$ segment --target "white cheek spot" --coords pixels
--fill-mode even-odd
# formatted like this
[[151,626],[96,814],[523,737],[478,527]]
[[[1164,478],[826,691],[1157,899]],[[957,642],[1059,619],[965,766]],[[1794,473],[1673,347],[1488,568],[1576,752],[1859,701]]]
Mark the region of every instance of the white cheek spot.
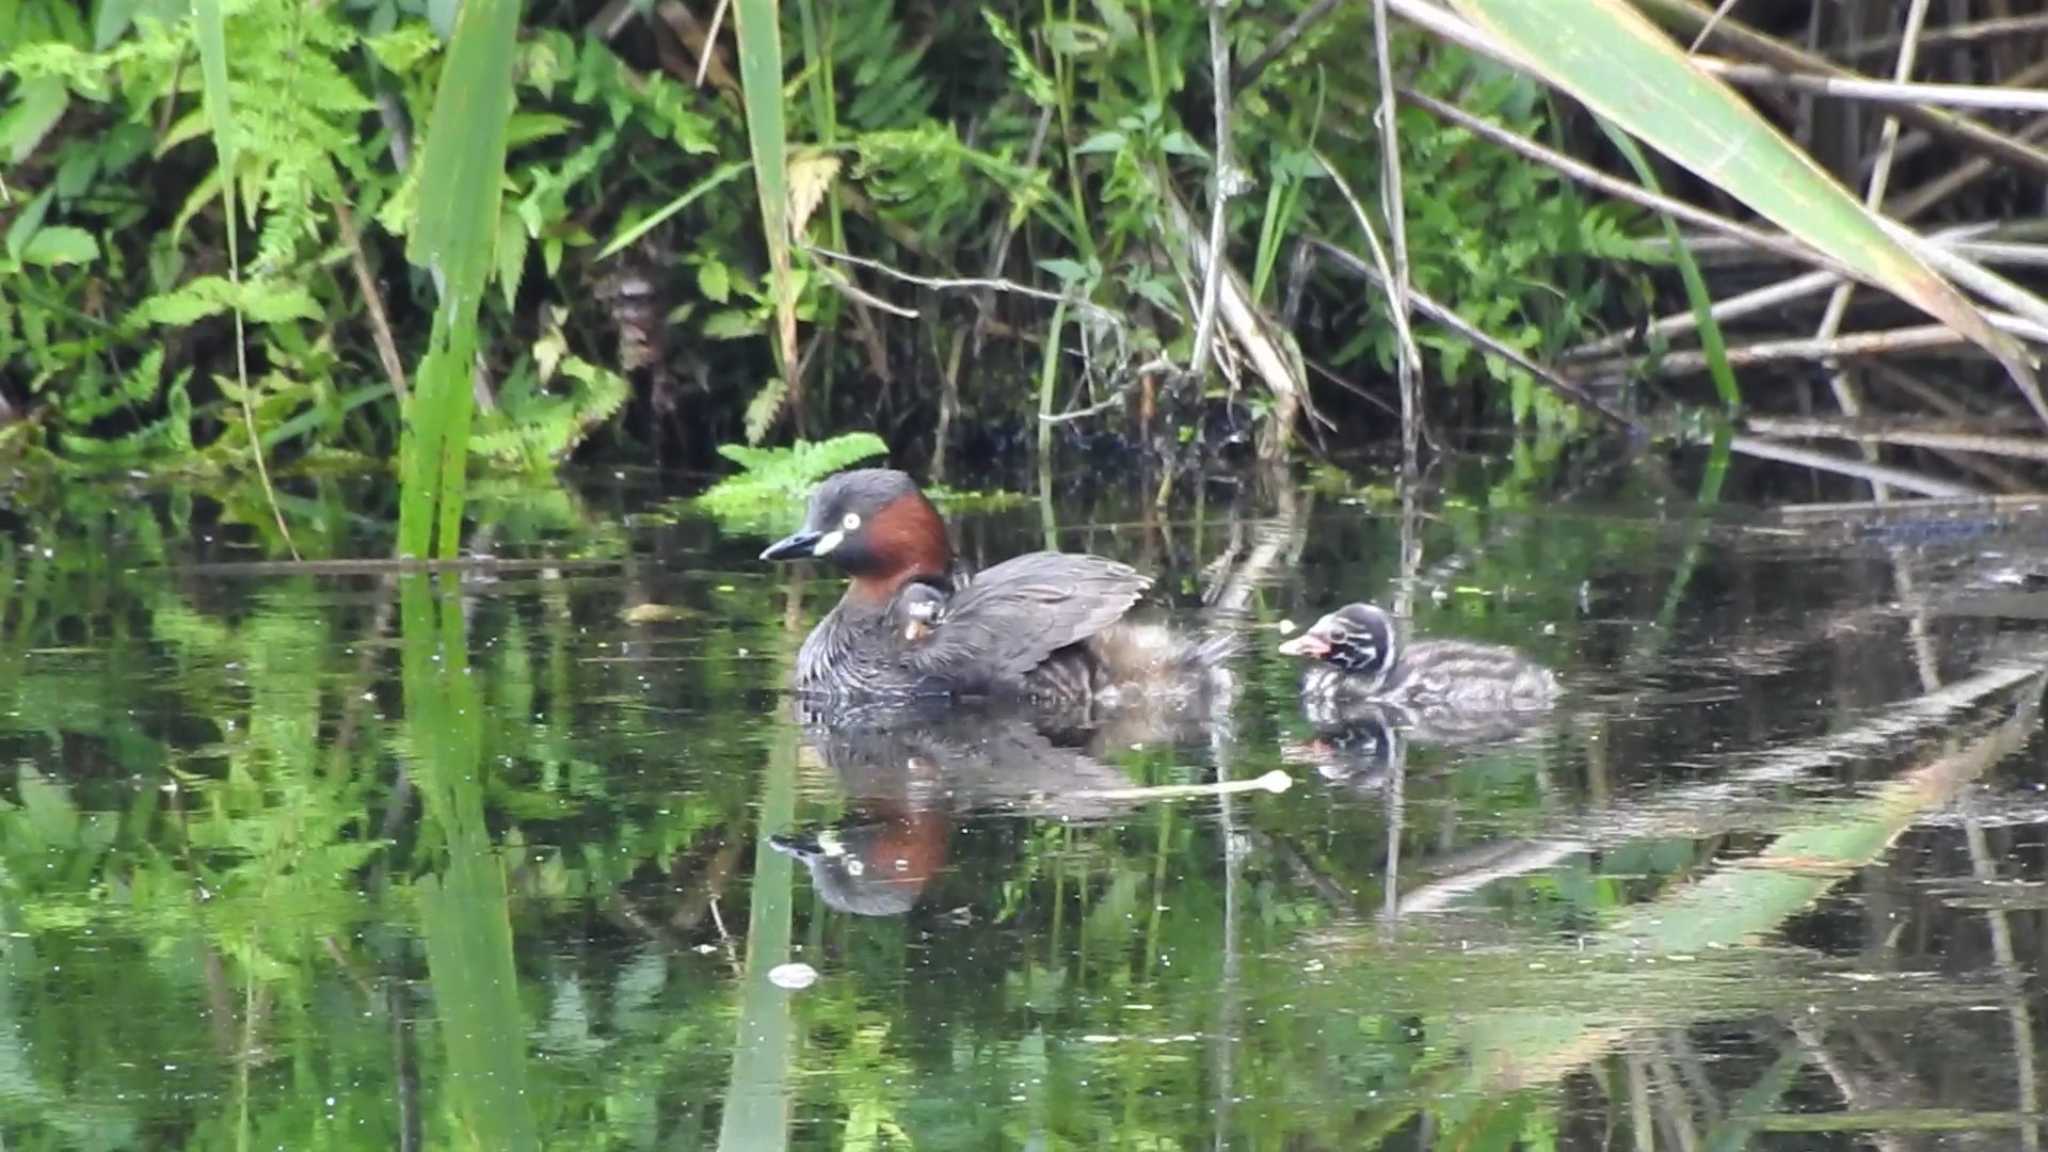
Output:
[[863,863],[858,860],[849,860],[845,866],[847,872],[850,876],[858,878],[864,874],[865,868]]
[[848,512],[842,517],[841,528],[842,532],[851,532],[857,530],[862,522],[861,516],[854,512]]
[[813,557],[822,557],[834,551],[842,542],[844,538],[844,531],[835,530],[820,537],[813,547]]

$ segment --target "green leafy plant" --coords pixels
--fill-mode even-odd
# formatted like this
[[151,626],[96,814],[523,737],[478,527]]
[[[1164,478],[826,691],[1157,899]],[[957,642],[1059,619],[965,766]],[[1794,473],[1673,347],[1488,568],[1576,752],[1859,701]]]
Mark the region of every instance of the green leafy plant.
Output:
[[817,481],[852,465],[888,453],[887,443],[870,432],[847,433],[821,442],[799,440],[787,447],[763,448],[732,444],[719,445],[718,453],[741,467],[741,473],[725,478],[695,499],[694,504],[717,518],[729,531],[774,530],[790,518],[792,506],[800,503]]

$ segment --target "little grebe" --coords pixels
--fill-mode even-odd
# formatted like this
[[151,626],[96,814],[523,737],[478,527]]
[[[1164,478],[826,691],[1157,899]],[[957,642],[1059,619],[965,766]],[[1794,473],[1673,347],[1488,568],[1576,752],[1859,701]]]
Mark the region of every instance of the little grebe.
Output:
[[1492,714],[1537,712],[1551,708],[1559,693],[1559,682],[1551,672],[1512,648],[1459,641],[1402,642],[1391,615],[1371,604],[1354,603],[1322,617],[1306,633],[1280,645],[1279,652],[1316,659],[1303,684],[1303,698],[1312,710],[1339,712],[1349,702],[1394,704],[1447,728]]
[[802,529],[762,552],[763,560],[822,559],[851,576],[845,595],[805,640],[798,657],[794,683],[799,691],[844,696],[894,697],[1002,694],[1072,696],[1078,685],[1096,685],[1110,672],[1093,642],[1118,622],[1152,582],[1125,564],[1091,555],[1041,551],[1014,557],[963,580],[958,575],[943,519],[909,476],[895,470],[865,469],[836,474],[812,493]]

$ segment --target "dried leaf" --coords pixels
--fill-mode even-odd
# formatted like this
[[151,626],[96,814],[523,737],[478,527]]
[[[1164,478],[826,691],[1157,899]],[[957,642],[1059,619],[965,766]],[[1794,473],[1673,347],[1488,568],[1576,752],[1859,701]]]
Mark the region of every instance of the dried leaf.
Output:
[[841,161],[837,156],[816,152],[808,152],[793,158],[788,170],[788,179],[792,236],[800,237],[804,234],[807,223],[840,171]]

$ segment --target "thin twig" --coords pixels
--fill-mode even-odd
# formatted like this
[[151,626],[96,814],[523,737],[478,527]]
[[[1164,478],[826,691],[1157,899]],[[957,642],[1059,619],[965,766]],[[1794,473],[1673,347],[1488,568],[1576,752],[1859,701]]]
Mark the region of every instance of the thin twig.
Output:
[[247,361],[247,340],[241,294],[242,282],[239,252],[235,175],[237,156],[230,136],[225,144],[220,136],[216,136],[215,143],[223,176],[221,192],[228,251],[230,279],[236,294],[233,315],[237,391],[251,454],[269,510],[293,560],[301,559],[271,482],[255,417]]
[[1696,57],[1694,63],[1704,71],[1738,85],[1781,88],[1844,99],[1851,99],[1905,107],[1964,107],[1991,111],[2048,112],[2048,92],[2018,88],[1936,83],[1915,83],[1788,72],[1767,65],[1740,63],[1713,57]]
[[[2001,170],[1994,157],[1974,156],[1910,192],[1901,193],[1895,202],[1886,206],[1886,216],[1902,222],[1910,222],[1935,206],[1949,202],[1963,187]],[[2030,143],[2048,139],[2048,119],[2041,119],[2017,132],[2017,138]]]
[[[1448,307],[1439,303],[1418,289],[1413,289],[1410,298],[1416,310],[1526,372],[1564,399],[1625,428],[1636,428],[1635,422],[1604,404],[1576,384],[1473,325]],[[1326,241],[1310,240],[1321,252],[1353,272],[1384,285],[1372,263]]]
[[1986,454],[2021,459],[2048,461],[2048,439],[2009,436],[1961,430],[1891,423],[1875,423],[1772,416],[1751,418],[1744,422],[1749,430],[1768,437],[1819,438]]
[[[2037,234],[2033,224],[2048,225],[2048,221],[1991,221],[1959,222],[1932,234],[1927,238],[1978,258],[1995,259],[1997,250],[1975,247],[1985,242],[1985,238],[2002,235],[2014,238],[2025,238]],[[1681,234],[1680,241],[1704,265],[1738,265],[1744,262],[1766,262],[1769,255],[1735,239],[1694,232]],[[1633,236],[1631,242],[1669,254],[1672,249],[1668,236],[1661,234]]]
[[1804,263],[1844,271],[1832,259],[1787,236],[1761,230],[1611,176],[1577,160],[1536,143],[1448,103],[1407,87],[1398,91],[1401,99],[1524,157],[1546,165],[1570,179],[1601,192],[1669,215],[1673,218],[1729,236],[1756,249],[1773,252]]
[[1235,182],[1230,170],[1230,82],[1228,45],[1223,10],[1225,0],[1208,0],[1208,24],[1211,52],[1214,132],[1211,213],[1208,231],[1209,260],[1205,271],[1189,368],[1190,377],[1200,380],[1208,370],[1224,265],[1223,253],[1227,205]]
[[[1943,29],[1929,31],[1920,36],[1920,44],[1925,47],[2015,36],[2048,29],[2048,13],[2027,16],[2007,17],[1953,25]],[[1851,59],[1890,53],[1899,47],[1901,39],[1897,34],[1850,44],[1838,50],[1840,55]]]
[[[1880,219],[1881,223],[1903,244],[1914,251],[1927,263],[1961,287],[1968,289],[2015,314],[2048,328],[2048,304],[2030,291],[1968,259],[1955,250],[1930,243],[1916,233]],[[2038,401],[2029,400],[2040,413],[2044,406]],[[2044,415],[2044,423],[2048,423],[2048,415]]]
[[[1898,117],[1887,115],[1881,127],[1878,157],[1867,186],[1864,201],[1865,208],[1874,212],[1881,208],[1888,183],[1899,132]],[[1896,79],[1903,81],[1911,76],[1917,50],[1917,37],[1924,23],[1929,0],[1912,0],[1907,16],[1902,44],[1895,70]],[[1832,292],[1815,335],[1816,339],[1827,340],[1836,336],[1845,317],[1856,286],[1854,281],[1844,280]],[[1854,384],[1847,371],[1837,364],[1829,365],[1830,389],[1842,413],[1852,419],[1860,415],[1861,403]],[[1865,446],[1866,457],[1874,460],[1874,446]]]
[[1081,790],[1065,793],[1072,798],[1129,802],[1133,801],[1168,800],[1222,796],[1231,794],[1262,791],[1276,794],[1286,791],[1293,783],[1291,776],[1284,770],[1274,769],[1255,779],[1221,781],[1210,783],[1135,786],[1126,788]]
[[926,277],[900,270],[879,261],[805,243],[796,245],[808,254],[871,270],[900,281],[937,290],[958,290],[983,289],[1014,293],[1056,304],[1065,301],[1071,307],[1103,321],[1120,330],[1124,327],[1122,317],[1110,310],[1082,299],[1065,297],[1058,293],[1036,288],[1000,277]]
[[[2048,79],[2048,59],[2044,59],[2002,78],[2001,86],[2015,89],[2035,87]],[[1924,130],[1917,129],[1901,136],[1897,159],[1902,162],[1928,149],[1933,143],[1933,136]],[[1809,93],[1802,93],[1798,99],[1810,102],[1815,98]],[[2019,139],[2027,139],[2027,133],[2017,133]],[[1868,167],[1869,161],[1865,160],[1864,167]]]
[[[1954,348],[1977,349],[1977,345],[1943,324],[1930,324],[1840,336],[1830,340],[1792,339],[1760,342],[1726,349],[1731,366],[1746,366],[1786,360],[1820,361],[1833,357],[1877,355]],[[2048,329],[2007,313],[1985,312],[1984,316],[1991,326],[2038,343],[2048,343]],[[1703,353],[1686,351],[1665,354],[1655,365],[1658,375],[1681,375],[1705,369]],[[1590,374],[1631,371],[1631,361],[1625,358],[1585,363],[1580,369]]]
[[1733,8],[1739,0],[1723,0],[1720,5],[1700,29],[1689,45],[1687,51],[1689,55],[1696,54],[1715,27]]
[[[1399,284],[1401,279],[1384,248],[1370,219],[1351,187],[1328,157],[1317,151],[1312,154],[1352,210],[1364,234],[1382,286]],[[1403,364],[1420,364],[1420,352],[1414,341],[1407,315],[1407,292],[1386,292],[1391,304],[1399,349],[1399,361]],[[1402,405],[1405,424],[1410,407],[1404,394]]]
[[1931,496],[1944,497],[1970,496],[1979,494],[1970,487],[1898,469],[1835,456],[1774,441],[1738,435],[1729,440],[1731,450],[1751,457],[1802,466]]
[[[1776,312],[1784,305],[1842,283],[1841,277],[1827,270],[1813,270],[1785,280],[1715,302],[1707,312],[1718,324],[1762,312]],[[1640,328],[1624,329],[1568,350],[1558,357],[1560,363],[1570,363],[1621,352],[1637,343],[1638,339],[1655,336],[1667,338],[1692,331],[1700,323],[1697,312],[1685,311],[1661,317]]]
[[1409,267],[1395,90],[1392,75],[1387,0],[1374,0],[1374,34],[1380,97],[1378,116],[1383,167],[1382,204],[1394,254],[1389,293],[1395,329],[1400,340],[1401,355],[1397,364],[1402,414],[1404,481],[1412,481],[1418,449],[1418,432],[1421,418],[1419,388],[1422,373],[1421,358],[1409,328]]
[[[1163,170],[1154,169],[1153,184],[1167,215],[1166,231],[1186,244],[1197,267],[1205,269],[1212,260],[1225,266],[1219,286],[1219,321],[1228,329],[1243,357],[1272,393],[1273,405],[1261,432],[1257,449],[1261,459],[1277,459],[1284,454],[1297,416],[1303,412],[1316,419],[1299,353],[1291,338],[1258,308],[1243,277],[1228,265],[1225,253],[1205,249],[1205,240],[1194,229],[1191,214]],[[1219,344],[1219,355],[1232,346]]]
[[[1007,260],[1009,247],[1016,229],[1007,213],[991,247],[986,276],[992,278],[999,276]],[[1036,171],[1054,114],[1054,106],[1048,105],[1042,110],[1023,164],[1024,171]],[[976,358],[980,356],[988,324],[993,314],[992,293],[984,290],[974,298],[977,315],[972,332],[972,345]]]
[[409,407],[409,397],[404,366],[396,345],[384,307],[381,293],[368,266],[365,252],[349,206],[342,199],[333,201],[337,224],[350,255],[351,266],[371,322],[373,340],[382,366],[399,401],[401,412]]
[[1039,419],[1041,423],[1052,425],[1064,424],[1094,416],[1114,407],[1121,407],[1125,402],[1126,390],[1120,389],[1102,400],[1083,408],[1070,410],[1063,413],[1040,415]]
[[[1788,303],[1828,289],[1843,281],[1839,275],[1826,270],[1814,270],[1716,302],[1708,312],[1719,323],[1778,308]],[[1585,343],[1558,356],[1561,362],[1570,362],[1615,353],[1627,348],[1640,337],[1661,336],[1667,338],[1694,330],[1700,320],[1696,312],[1686,310],[1662,316],[1639,329],[1626,329]],[[1982,226],[1970,225],[1946,230],[1927,238],[1929,247],[1937,251],[1947,248],[1981,256],[1994,254],[1987,250],[1996,246],[1961,241],[1959,237],[1978,233]],[[1700,244],[1719,244],[1719,238],[1695,238],[1686,242],[1698,257]],[[2048,249],[2042,249],[2043,256],[2048,258]]]
[[[1972,150],[1997,157],[2038,174],[2048,174],[2048,153],[2023,141],[1998,132],[1980,122],[1921,105],[1902,105],[1896,110],[1901,118],[1955,140]],[[1714,28],[1711,39],[1733,49],[1742,56],[1789,71],[1800,71],[1841,79],[1861,79],[1855,73],[1758,32],[1737,20],[1727,19]],[[1652,17],[1680,25],[1685,31],[1696,31],[1712,13],[1696,0],[1642,0],[1640,6]],[[1421,0],[1403,0],[1407,4],[1417,4]]]
[[719,0],[706,34],[703,50],[700,55],[697,69],[692,86],[699,89],[703,86],[708,69],[715,54],[717,41],[729,4],[729,0]]

